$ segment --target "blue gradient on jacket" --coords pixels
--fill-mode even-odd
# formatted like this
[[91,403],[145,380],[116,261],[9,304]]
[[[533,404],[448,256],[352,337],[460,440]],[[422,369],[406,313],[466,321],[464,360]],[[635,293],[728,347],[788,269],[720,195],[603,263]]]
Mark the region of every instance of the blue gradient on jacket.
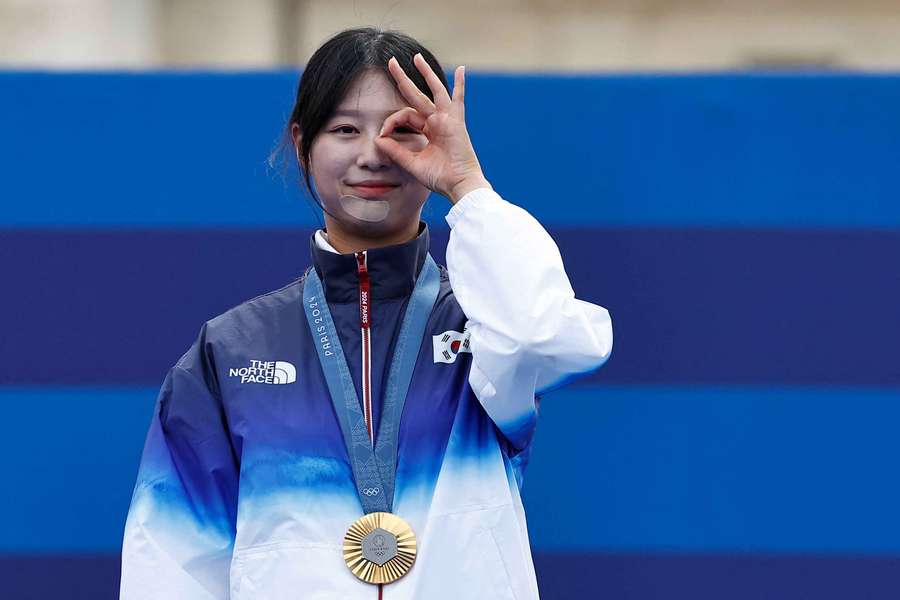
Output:
[[515,485],[521,493],[524,483],[524,477],[525,471],[528,466],[533,446],[533,439],[525,448],[517,452],[508,459],[508,463],[514,478]]
[[432,336],[442,331],[455,328],[461,332],[465,317],[457,304],[450,296],[451,292],[447,276],[445,271],[442,275],[440,290],[419,350],[416,367],[405,402],[400,424],[395,501],[407,493],[425,494],[433,488],[443,462],[447,442],[460,402],[470,391],[467,381],[467,360],[471,360],[470,356],[458,355],[456,368],[442,369],[433,362]]
[[[183,467],[179,469],[173,461],[170,449],[163,436],[158,419],[153,419],[148,434],[143,457],[134,490],[132,501],[134,505],[144,504],[150,512],[177,513],[180,517],[171,520],[174,524],[186,519],[202,530],[210,529],[217,536],[231,538],[234,534],[234,519],[236,512],[236,504],[229,505],[213,500],[214,496],[206,489],[212,479],[217,488],[222,474],[215,472],[193,472]],[[229,489],[235,482],[223,484],[223,493],[231,495]]]
[[242,463],[241,482],[241,497],[263,495],[277,491],[291,490],[297,492],[301,490],[311,490],[323,494],[344,493],[354,495],[353,476],[348,463],[344,460],[331,457],[298,454],[274,448],[267,448],[266,450],[252,452],[246,455]]
[[607,363],[611,354],[609,354],[594,366],[579,372],[562,375],[558,379],[543,386],[535,392],[535,396],[542,396],[549,393],[566,386],[573,382],[597,372],[602,367]]

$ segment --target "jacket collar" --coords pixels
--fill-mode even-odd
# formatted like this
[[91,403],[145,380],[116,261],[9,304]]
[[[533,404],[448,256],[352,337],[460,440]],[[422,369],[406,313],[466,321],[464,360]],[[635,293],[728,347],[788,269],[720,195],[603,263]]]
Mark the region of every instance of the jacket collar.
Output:
[[[367,263],[373,300],[397,298],[411,295],[417,278],[429,250],[430,240],[428,226],[424,221],[420,221],[418,236],[404,243],[367,250]],[[317,245],[314,232],[310,239],[310,249],[313,265],[323,285],[326,298],[329,302],[359,302],[359,282],[356,257],[354,253],[338,254],[322,248]]]

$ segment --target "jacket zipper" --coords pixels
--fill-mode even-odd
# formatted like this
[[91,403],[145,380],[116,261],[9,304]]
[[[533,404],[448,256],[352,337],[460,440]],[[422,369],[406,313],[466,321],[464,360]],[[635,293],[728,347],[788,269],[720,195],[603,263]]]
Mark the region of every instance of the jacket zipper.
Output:
[[[367,254],[365,250],[356,253],[359,281],[359,298],[362,358],[362,369],[361,376],[363,391],[363,404],[365,423],[371,442],[374,447],[374,433],[372,411],[371,382],[371,287],[367,263]],[[377,588],[377,600],[383,600],[383,585],[379,584]]]
[[362,369],[361,373],[363,408],[366,427],[371,441],[374,446],[374,434],[371,389],[371,288],[369,274],[367,267],[367,254],[365,250],[356,253],[359,281],[359,298],[362,358]]

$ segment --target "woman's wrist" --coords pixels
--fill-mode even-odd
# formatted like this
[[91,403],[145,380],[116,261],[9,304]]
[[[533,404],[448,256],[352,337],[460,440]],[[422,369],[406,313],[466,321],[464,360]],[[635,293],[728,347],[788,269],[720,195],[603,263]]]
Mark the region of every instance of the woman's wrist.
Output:
[[466,178],[461,181],[452,188],[448,196],[452,204],[456,204],[463,196],[472,191],[479,188],[486,188],[493,189],[491,185],[483,175],[480,173]]

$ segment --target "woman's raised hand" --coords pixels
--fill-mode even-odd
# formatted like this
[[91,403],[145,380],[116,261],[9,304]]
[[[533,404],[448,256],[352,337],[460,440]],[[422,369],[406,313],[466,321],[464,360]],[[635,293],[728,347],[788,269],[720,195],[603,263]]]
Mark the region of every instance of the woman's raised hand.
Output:
[[[466,127],[464,105],[465,77],[464,65],[455,70],[452,100],[438,77],[421,54],[416,54],[412,60],[424,77],[434,97],[434,102],[416,86],[393,56],[387,63],[402,95],[410,105],[390,115],[385,121],[379,136],[375,140],[376,145],[398,165],[409,172],[428,188],[447,197],[454,203],[467,193],[479,187],[491,187],[484,176],[470,140]],[[398,127],[409,127],[422,133],[428,138],[428,144],[420,151],[411,151],[389,136]]]

